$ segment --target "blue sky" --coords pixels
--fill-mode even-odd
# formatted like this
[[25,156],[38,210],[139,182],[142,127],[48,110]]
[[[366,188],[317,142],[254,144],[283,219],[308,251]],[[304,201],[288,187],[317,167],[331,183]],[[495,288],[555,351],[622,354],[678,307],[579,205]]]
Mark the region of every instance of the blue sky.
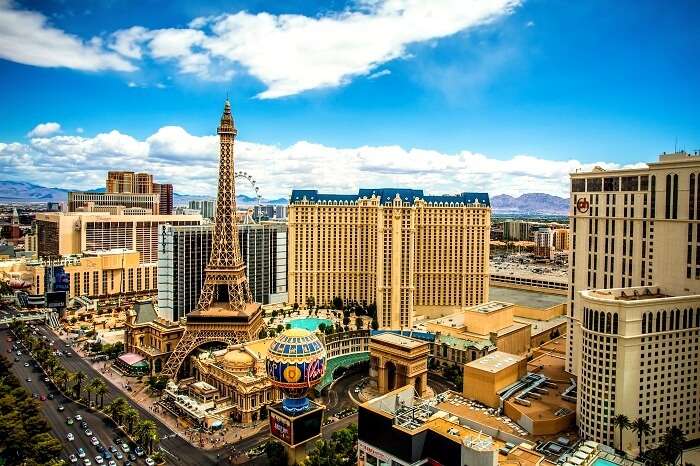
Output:
[[[177,192],[212,193],[216,145],[212,135],[227,91],[230,96],[242,143],[239,166],[253,173],[270,195],[282,195],[295,186],[354,192],[359,185],[410,185],[432,191],[486,190],[494,194],[539,191],[566,195],[566,172],[599,164],[612,167],[654,160],[658,152],[673,150],[675,141],[686,150],[700,149],[700,120],[698,116],[700,61],[700,2],[634,1],[539,1],[396,0],[267,2],[263,1],[142,1],[0,1],[0,178],[82,188],[101,183],[105,167],[158,170],[165,181],[176,181]],[[39,123],[51,124],[28,135]],[[349,175],[338,179],[338,167]],[[185,171],[182,163],[196,165]]]

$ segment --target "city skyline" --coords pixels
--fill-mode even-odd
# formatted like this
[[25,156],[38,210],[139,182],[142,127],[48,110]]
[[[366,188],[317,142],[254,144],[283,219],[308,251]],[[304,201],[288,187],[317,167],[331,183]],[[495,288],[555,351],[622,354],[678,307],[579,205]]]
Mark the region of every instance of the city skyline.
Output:
[[[688,2],[669,12],[648,2],[632,9],[602,4],[572,7],[560,3],[510,2],[439,4],[431,6],[433,15],[415,30],[385,38],[375,25],[383,21],[392,32],[412,27],[425,6],[395,2],[290,3],[282,7],[251,3],[197,5],[180,1],[149,15],[157,5],[135,7],[128,15],[118,2],[82,8],[81,4],[6,2],[0,3],[0,64],[6,84],[22,82],[22,92],[10,91],[17,86],[4,86],[3,126],[0,130],[0,168],[7,179],[75,189],[94,189],[106,168],[124,167],[138,171],[158,172],[181,193],[212,195],[216,168],[216,141],[206,120],[229,91],[241,132],[239,167],[253,174],[269,197],[287,196],[292,188],[316,188],[329,192],[352,192],[359,186],[421,187],[436,195],[470,190],[513,195],[536,191],[563,196],[568,192],[567,175],[578,168],[589,170],[596,164],[612,168],[653,160],[659,152],[698,148],[698,126],[691,109],[681,105],[668,113],[668,102],[691,102],[699,96],[693,81],[695,30],[665,27],[698,17],[697,7]],[[275,48],[281,39],[307,52],[290,66],[267,67],[282,60]],[[334,26],[326,37],[332,58],[308,46],[324,23]],[[658,43],[637,43],[644,33],[660,29]],[[257,45],[226,30],[227,26],[260,38]],[[356,26],[370,32],[360,40],[350,32]],[[45,39],[52,47],[39,47]]]

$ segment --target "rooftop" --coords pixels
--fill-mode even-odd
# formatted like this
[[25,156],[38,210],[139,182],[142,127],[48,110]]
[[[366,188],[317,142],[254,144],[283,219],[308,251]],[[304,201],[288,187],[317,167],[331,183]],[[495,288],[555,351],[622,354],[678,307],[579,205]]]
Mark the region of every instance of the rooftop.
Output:
[[360,189],[358,194],[327,194],[319,193],[318,190],[293,190],[290,199],[290,204],[299,202],[322,203],[354,203],[361,199],[369,199],[376,196],[381,204],[391,203],[397,196],[404,202],[415,203],[416,200],[421,199],[428,203],[448,203],[470,205],[482,205],[490,208],[490,201],[487,193],[480,193],[466,192],[455,195],[425,195],[422,190],[394,188],[373,188],[369,189]]
[[495,351],[466,364],[466,366],[493,373],[498,372],[506,368],[516,364],[524,360],[524,357],[500,351]]
[[436,336],[435,343],[437,345],[446,345],[451,348],[460,350],[473,349],[481,350],[488,347],[492,346],[492,342],[488,339],[475,341],[465,338],[456,337],[451,335],[445,335],[441,334]]
[[465,311],[483,313],[487,314],[501,310],[509,307],[514,304],[496,301],[490,301],[488,302],[466,308]]
[[420,347],[427,344],[427,342],[422,341],[404,336],[399,335],[392,333],[383,333],[378,335],[374,335],[371,337],[371,341],[377,341],[390,344],[396,346],[400,346],[408,349],[412,349]]

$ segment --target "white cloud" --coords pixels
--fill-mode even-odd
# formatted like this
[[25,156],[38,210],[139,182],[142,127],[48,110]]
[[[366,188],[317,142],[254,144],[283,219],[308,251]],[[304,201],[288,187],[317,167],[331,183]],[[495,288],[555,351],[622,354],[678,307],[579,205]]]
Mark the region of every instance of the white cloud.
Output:
[[82,134],[84,131],[85,130],[81,127],[77,127],[76,130],[76,131],[78,134]]
[[0,0],[0,58],[20,63],[43,67],[64,67],[88,71],[108,70],[127,71],[135,71],[135,66],[116,53],[105,51],[99,38],[93,38],[87,41],[51,26],[44,15],[37,12],[17,9],[10,0]]
[[46,123],[41,123],[34,127],[27,135],[29,137],[44,137],[49,136],[60,131],[61,129],[61,124],[54,122],[48,122]]
[[383,70],[373,73],[367,77],[369,78],[367,79],[376,79],[381,77],[386,76],[391,74],[391,71],[387,69],[383,69]]
[[535,26],[535,22],[531,20],[527,22],[526,25],[527,28],[533,27]]
[[128,87],[130,88],[134,88],[139,87],[139,85],[133,81],[129,81],[127,84]]
[[489,22],[509,13],[520,4],[520,0],[436,0],[429,2],[418,0],[358,0],[357,9],[326,13],[314,17],[295,14],[273,15],[265,12],[254,14],[246,12],[194,19],[186,29],[169,28],[149,31],[139,26],[113,33],[111,47],[127,57],[135,58],[147,53],[158,60],[174,60],[182,73],[193,74],[205,79],[230,79],[236,69],[242,68],[265,84],[268,88],[258,95],[262,98],[277,98],[296,94],[313,89],[340,86],[356,76],[369,75],[382,64],[395,59],[408,57],[407,47],[411,44],[437,40]]
[[[287,148],[244,141],[236,141],[236,169],[248,172],[257,180],[264,198],[287,197],[293,188],[318,189],[323,192],[354,193],[361,187],[401,187],[420,188],[431,194],[459,193],[465,191],[484,191],[492,195],[501,194],[517,195],[528,192],[542,192],[566,197],[569,185],[568,175],[578,169],[590,170],[595,164],[611,170],[621,165],[600,162],[583,164],[575,160],[552,161],[529,155],[516,155],[505,161],[466,150],[449,154],[432,150],[394,146],[366,146],[351,148],[336,148],[301,140]],[[216,135],[196,136],[177,126],[164,126],[143,141],[115,130],[90,137],[60,135],[32,139],[27,143],[0,143],[0,172],[9,174],[10,178],[28,180],[41,185],[88,189],[102,185],[106,171],[124,169],[153,172],[161,182],[173,182],[178,193],[215,195],[218,164],[218,139]],[[249,187],[242,184],[241,192],[246,194]]]

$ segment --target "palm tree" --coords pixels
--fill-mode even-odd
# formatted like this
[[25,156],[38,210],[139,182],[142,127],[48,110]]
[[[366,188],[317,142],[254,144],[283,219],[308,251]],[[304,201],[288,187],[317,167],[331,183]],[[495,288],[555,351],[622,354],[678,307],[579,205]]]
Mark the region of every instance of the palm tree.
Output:
[[74,374],[73,375],[73,379],[75,383],[74,387],[74,391],[75,397],[79,400],[81,396],[81,390],[83,381],[88,377],[81,371],[78,372]]
[[123,398],[117,397],[110,403],[105,407],[104,411],[119,425],[120,425],[129,406],[128,402]]
[[155,422],[149,419],[145,419],[138,422],[134,430],[134,434],[141,444],[146,447],[149,454],[153,451],[153,447],[160,441]]
[[137,410],[132,407],[128,407],[124,414],[124,419],[130,434],[133,434],[133,428],[135,423],[138,423],[139,419],[139,415]]
[[665,450],[668,459],[671,464],[676,464],[676,459],[680,454],[680,464],[683,464],[683,460],[682,455],[684,446],[687,441],[687,439],[683,430],[675,426],[673,426],[667,430],[662,439],[663,449]]
[[107,387],[107,384],[101,379],[95,379],[95,392],[96,400],[98,395],[100,398],[100,407],[104,407],[104,395],[108,393],[109,391]]
[[94,391],[94,388],[92,382],[90,382],[84,387],[84,391],[85,391],[87,395],[87,399],[88,405],[89,407],[91,400],[91,395]]
[[69,376],[65,369],[59,367],[54,371],[53,375],[53,379],[56,384],[60,386],[63,391],[65,391],[67,382],[69,380]]
[[645,418],[638,418],[632,422],[631,426],[632,430],[636,432],[638,437],[639,455],[640,457],[643,456],[643,442],[644,436],[651,434],[651,427]]
[[623,431],[630,428],[631,424],[629,418],[623,414],[619,414],[613,417],[612,422],[613,426],[620,429],[620,446],[619,450],[622,451],[623,441],[622,437],[623,435]]

